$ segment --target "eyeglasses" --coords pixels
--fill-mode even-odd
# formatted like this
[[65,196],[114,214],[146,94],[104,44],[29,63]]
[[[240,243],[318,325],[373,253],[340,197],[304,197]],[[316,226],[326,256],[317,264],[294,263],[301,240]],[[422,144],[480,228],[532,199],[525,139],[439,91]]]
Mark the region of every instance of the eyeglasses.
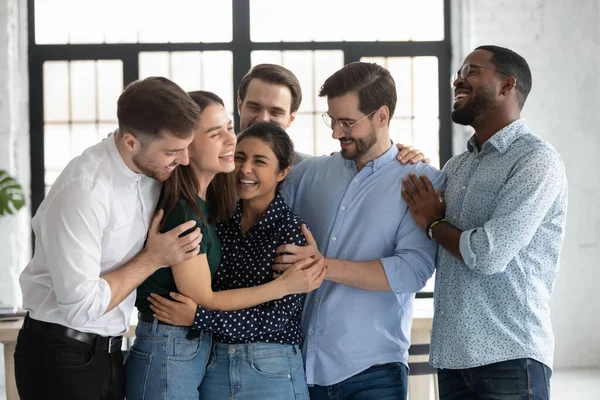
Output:
[[339,121],[332,117],[326,112],[321,115],[326,125],[333,130],[336,124],[340,124],[339,125],[341,129],[344,133],[350,134],[353,127],[362,121],[374,114],[378,110],[375,110],[370,113],[364,117],[353,123],[349,123],[344,121]]
[[509,74],[503,71],[490,67],[474,64],[465,64],[456,72],[452,75],[450,79],[450,84],[453,88],[455,83],[458,79],[465,79],[469,75],[471,71],[471,67],[476,67],[480,68],[489,69],[502,74],[506,76],[507,78],[510,77]]

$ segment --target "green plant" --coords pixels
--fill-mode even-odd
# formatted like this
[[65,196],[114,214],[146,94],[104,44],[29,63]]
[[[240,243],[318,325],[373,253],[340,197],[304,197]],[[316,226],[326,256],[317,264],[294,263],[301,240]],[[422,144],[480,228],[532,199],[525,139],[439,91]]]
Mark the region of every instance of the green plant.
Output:
[[22,188],[18,181],[10,176],[5,170],[0,170],[0,216],[11,214],[20,209],[25,205],[25,196]]

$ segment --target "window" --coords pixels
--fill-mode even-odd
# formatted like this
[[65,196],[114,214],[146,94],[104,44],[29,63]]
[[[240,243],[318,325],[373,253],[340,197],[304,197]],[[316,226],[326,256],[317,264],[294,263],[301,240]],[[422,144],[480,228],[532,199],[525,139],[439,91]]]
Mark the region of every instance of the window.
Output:
[[104,60],[100,61],[46,61],[43,66],[44,98],[44,150],[45,168],[44,185],[46,192],[69,161],[89,147],[106,137],[116,126],[116,100],[123,90],[122,64],[121,60]]
[[140,52],[139,57],[139,79],[151,76],[163,76],[172,80],[187,91],[202,90],[212,91],[220,96],[224,101],[226,109],[231,114],[234,110],[232,56],[230,51],[189,51],[185,52]]
[[250,0],[250,11],[251,40],[255,42],[307,42],[311,41],[322,42],[353,41],[365,42],[386,41],[439,41],[444,39],[444,7],[443,0],[371,0],[367,3],[350,3],[346,0],[306,0],[286,7],[280,0]]
[[431,164],[439,168],[439,106],[438,59],[434,57],[362,57],[361,61],[378,63],[389,70],[395,80],[398,98],[396,109],[390,125],[390,134],[394,141],[406,144],[410,144],[420,149],[431,158]]
[[221,0],[217,1],[201,0],[170,0],[168,4],[156,1],[138,0],[114,0],[92,1],[70,0],[36,0],[35,5],[35,44],[91,44],[114,43],[143,43],[230,42],[232,38],[232,1]]

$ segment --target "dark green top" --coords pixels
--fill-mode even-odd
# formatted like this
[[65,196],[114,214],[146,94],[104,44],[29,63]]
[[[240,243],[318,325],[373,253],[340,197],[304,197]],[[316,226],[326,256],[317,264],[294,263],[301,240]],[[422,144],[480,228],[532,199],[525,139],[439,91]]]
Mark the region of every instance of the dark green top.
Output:
[[[209,225],[207,229],[186,200],[180,199],[175,206],[172,212],[167,215],[165,226],[162,232],[168,231],[189,220],[196,220],[196,227],[200,227],[203,237],[201,242],[199,254],[206,254],[211,274],[213,276],[219,266],[221,259],[221,245],[214,225]],[[169,292],[177,292],[177,288],[174,280],[171,267],[159,269],[149,277],[138,287],[137,292],[136,306],[140,312],[151,312],[147,298],[151,293],[155,293],[159,295],[170,299]],[[205,216],[208,216],[207,203],[198,196],[197,200]]]

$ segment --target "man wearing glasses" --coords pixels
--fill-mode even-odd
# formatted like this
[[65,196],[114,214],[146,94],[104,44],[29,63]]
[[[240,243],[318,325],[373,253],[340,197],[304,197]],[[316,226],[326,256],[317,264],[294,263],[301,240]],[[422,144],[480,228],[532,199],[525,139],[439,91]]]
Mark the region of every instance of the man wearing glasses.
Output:
[[527,62],[513,51],[495,46],[482,46],[467,56],[462,67],[451,81],[455,94],[453,122],[474,127],[475,132],[468,142],[468,151],[453,158],[443,168],[448,178],[443,204],[426,178],[411,177],[405,184],[403,195],[417,224],[440,244],[435,284],[435,310],[431,346],[430,363],[437,368],[441,399],[548,399],[554,346],[548,303],[557,274],[560,250],[564,236],[567,202],[567,183],[563,163],[557,152],[546,142],[530,131],[520,114],[532,85],[531,73]]
[[294,210],[306,220],[314,235],[305,230],[309,245],[305,247],[286,245],[280,247],[277,253],[287,253],[276,258],[274,269],[283,270],[295,260],[314,255],[318,258],[326,256],[327,276],[321,287],[307,295],[302,322],[304,339],[303,350],[311,399],[351,399],[359,393],[364,398],[405,399],[407,391],[407,363],[414,294],[423,287],[434,271],[437,245],[428,239],[415,223],[400,196],[402,178],[411,173],[428,176],[438,189],[443,183],[445,176],[431,166],[422,163],[403,165],[396,161],[398,150],[390,140],[389,125],[396,106],[396,92],[394,80],[386,69],[376,64],[358,62],[349,64],[327,79],[321,89],[320,96],[327,96],[328,110],[323,117],[332,131],[332,137],[340,142],[341,151],[333,156],[312,158],[294,167],[282,187],[282,192]]

